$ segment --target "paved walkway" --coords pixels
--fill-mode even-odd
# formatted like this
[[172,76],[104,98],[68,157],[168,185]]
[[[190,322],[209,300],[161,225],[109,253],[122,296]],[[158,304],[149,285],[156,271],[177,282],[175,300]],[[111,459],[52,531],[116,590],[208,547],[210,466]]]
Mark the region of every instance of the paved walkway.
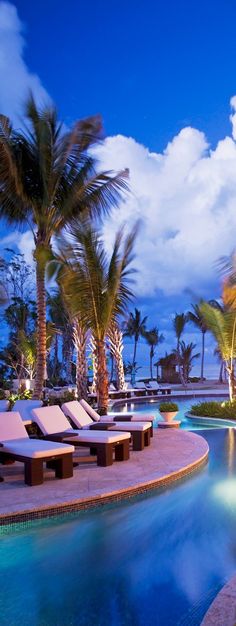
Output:
[[[140,452],[131,452],[129,461],[119,463],[115,461],[112,466],[105,468],[99,467],[94,463],[79,464],[74,470],[74,478],[62,480],[55,479],[53,473],[49,470],[45,470],[45,482],[41,486],[29,487],[24,484],[23,477],[23,465],[17,463],[9,466],[0,466],[0,473],[4,478],[4,482],[0,483],[0,523],[14,521],[14,514],[27,513],[28,517],[34,516],[36,511],[44,511],[48,509],[48,514],[56,514],[57,506],[62,511],[65,505],[73,505],[77,508],[84,508],[92,503],[100,503],[134,493],[175,480],[185,474],[190,472],[207,458],[208,450],[208,445],[204,438],[196,434],[181,430],[161,431],[155,430],[151,445]],[[13,518],[5,520],[10,514]],[[23,514],[22,519],[26,519]]]

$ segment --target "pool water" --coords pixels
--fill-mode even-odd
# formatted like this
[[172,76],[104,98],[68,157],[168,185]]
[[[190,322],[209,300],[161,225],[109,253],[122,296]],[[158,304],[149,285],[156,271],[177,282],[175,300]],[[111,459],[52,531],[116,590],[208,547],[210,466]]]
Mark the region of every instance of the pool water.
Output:
[[[135,403],[130,401],[130,402],[116,404],[113,409],[115,412],[120,413],[129,411],[137,413],[154,415],[156,419],[153,426],[157,426],[157,421],[163,421],[158,409],[160,402],[171,401],[178,404],[179,410],[176,419],[182,421],[180,426],[182,429],[193,430],[201,430],[204,426],[193,423],[192,420],[188,420],[185,414],[190,411],[192,406],[203,401],[212,401],[212,400],[221,402],[226,400],[226,397],[213,397],[199,396],[200,395],[194,397],[176,398],[168,398],[166,397],[155,400],[139,402]],[[208,426],[212,428],[212,424]]]
[[0,626],[145,626],[198,626],[215,595],[236,570],[236,434],[234,429],[210,429],[202,432],[209,443],[210,449],[209,463],[197,473],[173,486],[116,504],[57,519],[32,523],[25,527],[20,526],[8,533],[4,528],[0,544]]

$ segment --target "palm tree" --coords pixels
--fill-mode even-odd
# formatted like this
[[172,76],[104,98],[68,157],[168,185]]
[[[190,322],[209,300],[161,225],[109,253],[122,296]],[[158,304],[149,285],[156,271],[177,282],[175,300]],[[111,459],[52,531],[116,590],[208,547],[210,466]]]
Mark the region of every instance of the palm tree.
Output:
[[99,411],[106,414],[108,406],[108,378],[106,358],[106,345],[105,340],[111,326],[125,311],[128,303],[133,296],[131,289],[129,288],[130,274],[134,271],[130,266],[133,259],[133,249],[137,231],[137,226],[125,237],[122,227],[117,233],[111,258],[109,260],[100,234],[86,219],[75,222],[70,228],[70,242],[63,237],[58,238],[58,246],[61,256],[61,260],[57,260],[56,264],[60,269],[58,276],[65,297],[69,300],[73,319],[79,317],[81,323],[84,328],[92,333],[95,346],[98,372],[97,373],[97,385],[98,405]]
[[225,364],[225,366],[228,376],[230,401],[234,400],[235,391],[234,368],[234,360],[236,357],[236,312],[233,310],[222,310],[213,306],[206,302],[202,302],[200,306],[201,314],[208,329],[213,335],[216,340],[219,352]]
[[200,377],[203,382],[204,378],[204,367],[205,345],[205,335],[207,331],[207,327],[205,323],[204,318],[201,313],[201,302],[200,305],[196,304],[195,305],[191,304],[193,311],[189,311],[187,314],[187,320],[191,322],[201,331],[202,337],[201,363],[201,372]]
[[147,342],[150,347],[150,376],[152,380],[153,378],[153,360],[155,353],[155,348],[164,341],[164,336],[161,332],[160,334],[159,331],[157,327],[154,327],[148,331],[146,331],[145,336],[145,338]]
[[135,385],[135,373],[136,355],[138,342],[141,337],[145,337],[146,329],[147,315],[142,319],[141,315],[141,311],[136,308],[135,309],[134,315],[131,311],[127,321],[124,326],[124,337],[134,337],[134,342],[133,365],[133,370],[131,378],[132,380],[132,384]]
[[[181,372],[184,384],[186,385],[189,379],[190,373],[193,365],[193,361],[198,358],[199,358],[200,354],[201,353],[198,353],[192,354],[196,347],[196,344],[192,343],[187,344],[182,340],[179,345],[179,359],[181,370]],[[177,355],[177,351],[176,349],[176,353]]]
[[7,219],[8,223],[27,226],[32,232],[35,246],[34,255],[36,266],[37,308],[37,353],[36,376],[34,398],[40,398],[42,394],[46,362],[46,306],[45,269],[52,252],[52,237],[66,227],[74,217],[86,212],[90,215],[95,214],[99,216],[107,212],[111,206],[118,203],[122,191],[126,189],[127,170],[114,176],[109,172],[96,173],[95,162],[90,149],[101,137],[101,119],[97,116],[76,122],[71,130],[65,132],[58,120],[56,109],[52,107],[38,109],[32,95],[27,99],[25,131],[14,131],[6,117],[0,115],[0,192],[1,216]]
[[178,369],[180,375],[179,351],[180,345],[180,340],[187,322],[187,318],[186,314],[182,313],[181,314],[175,313],[175,316],[173,320],[173,325],[177,341],[176,352],[175,352],[178,362]]

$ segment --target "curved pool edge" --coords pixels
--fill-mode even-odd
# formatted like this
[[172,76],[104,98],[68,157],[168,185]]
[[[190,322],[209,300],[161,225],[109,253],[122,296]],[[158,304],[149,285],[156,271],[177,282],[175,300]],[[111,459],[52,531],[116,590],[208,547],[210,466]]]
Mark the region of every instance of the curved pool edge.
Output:
[[236,622],[236,575],[234,575],[224,586],[216,596],[205,615],[202,622],[200,626],[235,626]]
[[229,420],[221,418],[215,417],[209,417],[199,416],[189,413],[191,412],[187,412],[186,411],[185,416],[193,422],[202,426],[210,425],[215,426],[219,428],[223,427],[224,428],[236,428],[236,420]]
[[[88,497],[77,498],[69,501],[50,504],[33,507],[26,510],[23,506],[21,510],[0,514],[0,526],[13,525],[17,523],[27,522],[39,519],[53,517],[88,509],[127,499],[160,488],[167,486],[185,477],[189,476],[202,467],[207,462],[209,451],[209,447],[207,442],[203,436],[192,433],[185,433],[185,440],[187,435],[193,445],[195,458],[190,462],[181,465],[173,471],[170,470],[160,476],[136,482],[134,484],[110,491],[111,490]],[[149,449],[141,452],[140,454],[146,454],[146,462]],[[181,435],[184,432],[178,431],[178,437],[182,438]],[[171,447],[171,460],[173,465],[172,452]],[[160,439],[160,433],[158,433],[157,438]],[[132,453],[136,455],[140,453]],[[168,433],[167,437],[171,436]]]

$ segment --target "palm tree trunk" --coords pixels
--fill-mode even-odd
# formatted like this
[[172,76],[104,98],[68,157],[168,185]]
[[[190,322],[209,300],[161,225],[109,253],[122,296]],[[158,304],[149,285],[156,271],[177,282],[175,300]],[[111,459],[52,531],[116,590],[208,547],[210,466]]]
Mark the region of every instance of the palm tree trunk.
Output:
[[93,394],[96,394],[97,392],[97,386],[98,368],[97,359],[96,342],[93,335],[91,335],[90,341],[92,356],[93,379],[92,381],[91,390]]
[[153,374],[152,361],[152,357],[153,359],[152,354],[152,353],[150,350],[150,376],[152,381],[153,379]]
[[113,323],[110,328],[108,333],[108,337],[109,341],[111,354],[113,355],[115,363],[115,367],[116,385],[118,390],[123,390],[125,386],[125,381],[123,360],[122,356],[123,348],[123,335],[117,323]]
[[137,344],[138,340],[135,338],[134,344],[134,348],[133,361],[133,367],[135,366],[136,358]]
[[229,392],[230,402],[232,402],[234,398],[234,382],[235,384],[234,377],[234,367],[230,368],[229,366],[228,371],[228,376]]
[[86,333],[79,322],[80,321],[75,319],[73,329],[73,338],[74,344],[76,351],[76,377],[77,395],[78,399],[87,399],[87,373],[86,350]]
[[201,365],[201,381],[203,381],[204,377],[204,364],[205,346],[205,332],[202,332],[202,348]]
[[96,340],[96,348],[98,371],[97,389],[98,401],[98,408],[101,415],[106,415],[108,410],[108,400],[109,396],[108,391],[108,376],[106,358],[106,351],[105,342],[102,340]]
[[36,369],[36,374],[33,398],[36,399],[41,399],[43,395],[43,388],[46,372],[46,358],[47,354],[46,349],[46,300],[45,277],[45,265],[36,258],[36,280],[37,302],[37,346]]
[[223,383],[223,375],[224,367],[224,363],[222,360],[220,367],[219,376],[219,380],[218,378],[219,383]]

